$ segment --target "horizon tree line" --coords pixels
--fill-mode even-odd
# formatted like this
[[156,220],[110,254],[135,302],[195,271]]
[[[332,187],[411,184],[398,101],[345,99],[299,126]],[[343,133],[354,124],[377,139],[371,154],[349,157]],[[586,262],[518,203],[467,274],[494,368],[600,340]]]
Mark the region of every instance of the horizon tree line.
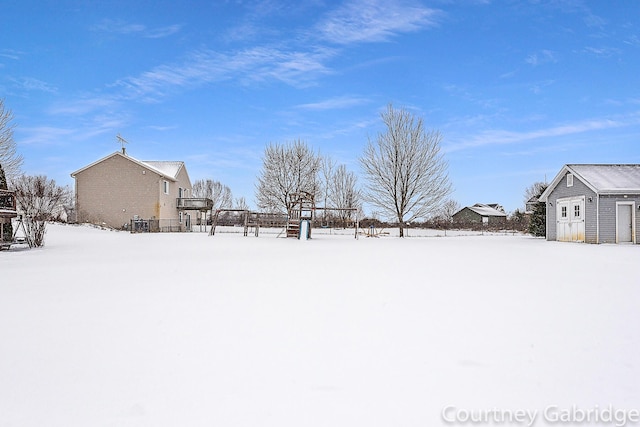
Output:
[[[345,164],[337,164],[335,160],[310,148],[305,141],[299,139],[284,143],[272,142],[265,147],[260,174],[257,180],[255,198],[258,207],[269,212],[291,212],[291,193],[307,192],[326,207],[337,208],[337,217],[344,225],[354,217],[349,208],[362,209],[365,202],[385,219],[398,225],[400,238],[404,236],[404,228],[413,221],[443,218],[448,222],[458,206],[456,202],[446,198],[452,193],[452,186],[448,176],[448,164],[441,152],[442,135],[436,130],[426,130],[423,119],[402,108],[396,109],[390,103],[380,116],[385,129],[373,138],[369,138],[363,154],[357,159],[365,182],[361,185],[355,172],[349,170]],[[42,176],[36,177],[21,176],[20,170],[23,160],[16,150],[13,134],[13,113],[4,107],[4,100],[0,98],[0,165],[7,177],[4,184],[20,190],[21,197],[16,199],[23,210],[35,221],[46,221],[53,218],[53,213],[62,204],[69,203],[71,191]],[[213,201],[214,209],[250,209],[244,197],[234,199],[231,188],[211,178],[194,181],[192,197],[206,197]],[[37,203],[39,213],[33,212],[34,204],[28,200],[27,195],[34,195],[44,199]],[[44,227],[39,225],[32,228],[44,236]],[[322,221],[328,218],[325,210]]]

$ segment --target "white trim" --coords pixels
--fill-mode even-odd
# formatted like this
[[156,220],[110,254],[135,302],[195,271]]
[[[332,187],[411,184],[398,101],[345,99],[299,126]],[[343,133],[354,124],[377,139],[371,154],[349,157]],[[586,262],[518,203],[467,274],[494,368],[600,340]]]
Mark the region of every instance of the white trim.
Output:
[[586,180],[578,173],[571,168],[571,165],[564,165],[563,167],[553,180],[547,187],[547,189],[543,192],[539,198],[539,201],[547,202],[549,196],[565,177],[566,173],[570,173],[574,176],[574,180],[577,178],[588,188],[592,190],[597,195],[600,191],[596,188],[589,182]]
[[615,225],[616,239],[616,243],[619,243],[619,238],[618,234],[619,226],[618,228],[619,212],[619,206],[631,206],[631,243],[636,244],[636,209],[634,201],[616,201]]
[[599,204],[600,199],[600,195],[596,192],[596,244],[600,244],[600,202]]

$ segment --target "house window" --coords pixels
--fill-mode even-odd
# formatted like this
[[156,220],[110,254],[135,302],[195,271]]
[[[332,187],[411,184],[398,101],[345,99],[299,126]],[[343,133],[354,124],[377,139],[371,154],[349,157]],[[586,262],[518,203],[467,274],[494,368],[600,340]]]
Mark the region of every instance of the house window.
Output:
[[580,206],[581,205],[577,204],[575,205],[574,206],[574,217],[576,218],[580,218]]
[[163,180],[163,190],[164,194],[169,194],[169,182],[165,180],[164,182]]
[[561,209],[561,217],[563,218],[567,218],[567,208],[566,206],[562,206]]
[[572,187],[573,185],[573,174],[567,174],[567,187]]
[[182,223],[183,221],[183,212],[179,212],[179,222]]

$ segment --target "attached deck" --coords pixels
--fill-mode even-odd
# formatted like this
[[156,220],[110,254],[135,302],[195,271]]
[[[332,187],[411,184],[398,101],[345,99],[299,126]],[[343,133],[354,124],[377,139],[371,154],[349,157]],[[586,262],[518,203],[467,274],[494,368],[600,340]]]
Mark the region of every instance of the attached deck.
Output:
[[16,200],[14,192],[6,190],[0,190],[0,250],[9,248],[13,242],[12,239],[11,232],[6,230],[10,230],[12,229],[7,227],[11,225],[11,219],[17,217]]
[[208,198],[176,198],[176,206],[178,210],[192,210],[207,211],[213,209],[213,201]]
[[6,190],[0,190],[0,217],[8,217],[12,218],[18,215],[17,214],[15,192]]

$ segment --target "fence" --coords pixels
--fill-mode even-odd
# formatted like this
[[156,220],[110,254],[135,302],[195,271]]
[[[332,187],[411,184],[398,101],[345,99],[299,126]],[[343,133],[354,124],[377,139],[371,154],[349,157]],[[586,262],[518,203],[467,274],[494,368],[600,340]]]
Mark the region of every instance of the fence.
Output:
[[185,221],[180,222],[179,220],[175,219],[137,219],[135,218],[130,221],[129,230],[132,233],[145,233],[152,232],[150,233],[165,232],[182,232],[191,231],[190,224],[185,223]]

